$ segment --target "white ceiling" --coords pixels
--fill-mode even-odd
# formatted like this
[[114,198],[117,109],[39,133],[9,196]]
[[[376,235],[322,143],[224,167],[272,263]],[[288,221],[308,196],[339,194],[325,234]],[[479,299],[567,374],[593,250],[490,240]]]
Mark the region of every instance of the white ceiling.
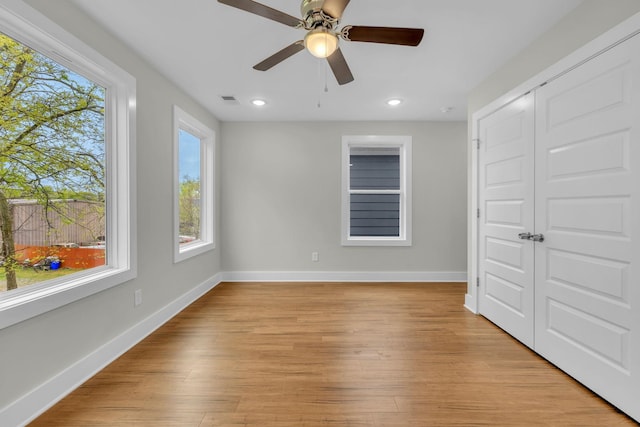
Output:
[[[374,120],[466,120],[466,98],[472,89],[579,4],[582,0],[352,0],[343,14],[341,24],[425,28],[425,36],[419,48],[341,41],[341,48],[355,78],[354,82],[339,87],[324,60],[317,59],[303,51],[265,72],[252,70],[253,65],[304,36],[304,32],[219,3],[215,0],[71,0],[95,19],[223,121]],[[298,0],[259,0],[264,4],[296,17],[300,16]],[[398,107],[388,107],[384,101],[397,96],[405,101]],[[268,104],[260,109],[249,104],[253,98],[264,98]],[[224,102],[220,96],[233,95],[239,102],[235,105]],[[440,111],[442,107],[452,108],[447,114]]]

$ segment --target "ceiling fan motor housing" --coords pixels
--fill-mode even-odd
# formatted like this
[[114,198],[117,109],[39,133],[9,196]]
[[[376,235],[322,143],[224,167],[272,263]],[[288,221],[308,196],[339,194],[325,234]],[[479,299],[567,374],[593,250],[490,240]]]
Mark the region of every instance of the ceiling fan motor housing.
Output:
[[325,0],[302,0],[301,7],[301,13],[304,19],[309,14],[316,12],[321,10]]
[[322,7],[325,1],[323,0],[302,0],[301,7],[301,12],[302,18],[308,29],[317,28],[321,26],[329,29],[333,29],[337,23],[337,20],[334,20],[329,16],[322,12]]

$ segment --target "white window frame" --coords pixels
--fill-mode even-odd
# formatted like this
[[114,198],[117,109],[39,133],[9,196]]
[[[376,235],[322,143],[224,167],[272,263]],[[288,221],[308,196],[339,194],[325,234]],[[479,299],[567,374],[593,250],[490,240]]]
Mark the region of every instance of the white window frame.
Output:
[[[412,136],[348,135],[344,135],[342,139],[342,213],[341,241],[343,246],[412,246],[412,203],[411,188]],[[398,237],[364,236],[350,236],[350,156],[352,148],[368,148],[399,148],[400,156],[400,190],[392,192],[400,194],[400,228]]]
[[[174,225],[174,264],[211,250],[215,249],[215,173],[214,169],[215,161],[215,132],[179,107],[174,105],[173,113],[174,177],[174,205],[173,209]],[[200,139],[200,238],[186,244],[180,245],[179,228],[180,223],[179,208],[179,191],[180,187],[179,166],[179,130],[184,130]]]
[[106,254],[107,264],[68,276],[46,281],[0,294],[0,329],[7,327],[115,286],[135,278],[137,274],[135,168],[136,98],[136,81],[131,75],[32,8],[20,0],[4,0],[0,6],[0,27],[5,34],[48,56],[60,64],[106,88],[105,108],[106,194]]

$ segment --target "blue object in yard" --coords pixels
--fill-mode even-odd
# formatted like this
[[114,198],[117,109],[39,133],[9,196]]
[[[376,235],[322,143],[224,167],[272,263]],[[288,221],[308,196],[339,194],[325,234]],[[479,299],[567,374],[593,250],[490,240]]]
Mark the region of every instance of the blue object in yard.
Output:
[[60,266],[61,262],[58,260],[56,260],[51,262],[50,267],[51,270],[56,270],[60,268]]

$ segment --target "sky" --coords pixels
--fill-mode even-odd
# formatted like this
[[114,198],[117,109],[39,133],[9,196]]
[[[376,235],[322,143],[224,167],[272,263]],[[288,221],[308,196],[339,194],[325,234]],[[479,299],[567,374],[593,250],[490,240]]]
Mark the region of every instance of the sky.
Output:
[[179,176],[181,183],[187,175],[189,178],[199,180],[200,178],[200,139],[184,130],[180,129],[179,132]]

